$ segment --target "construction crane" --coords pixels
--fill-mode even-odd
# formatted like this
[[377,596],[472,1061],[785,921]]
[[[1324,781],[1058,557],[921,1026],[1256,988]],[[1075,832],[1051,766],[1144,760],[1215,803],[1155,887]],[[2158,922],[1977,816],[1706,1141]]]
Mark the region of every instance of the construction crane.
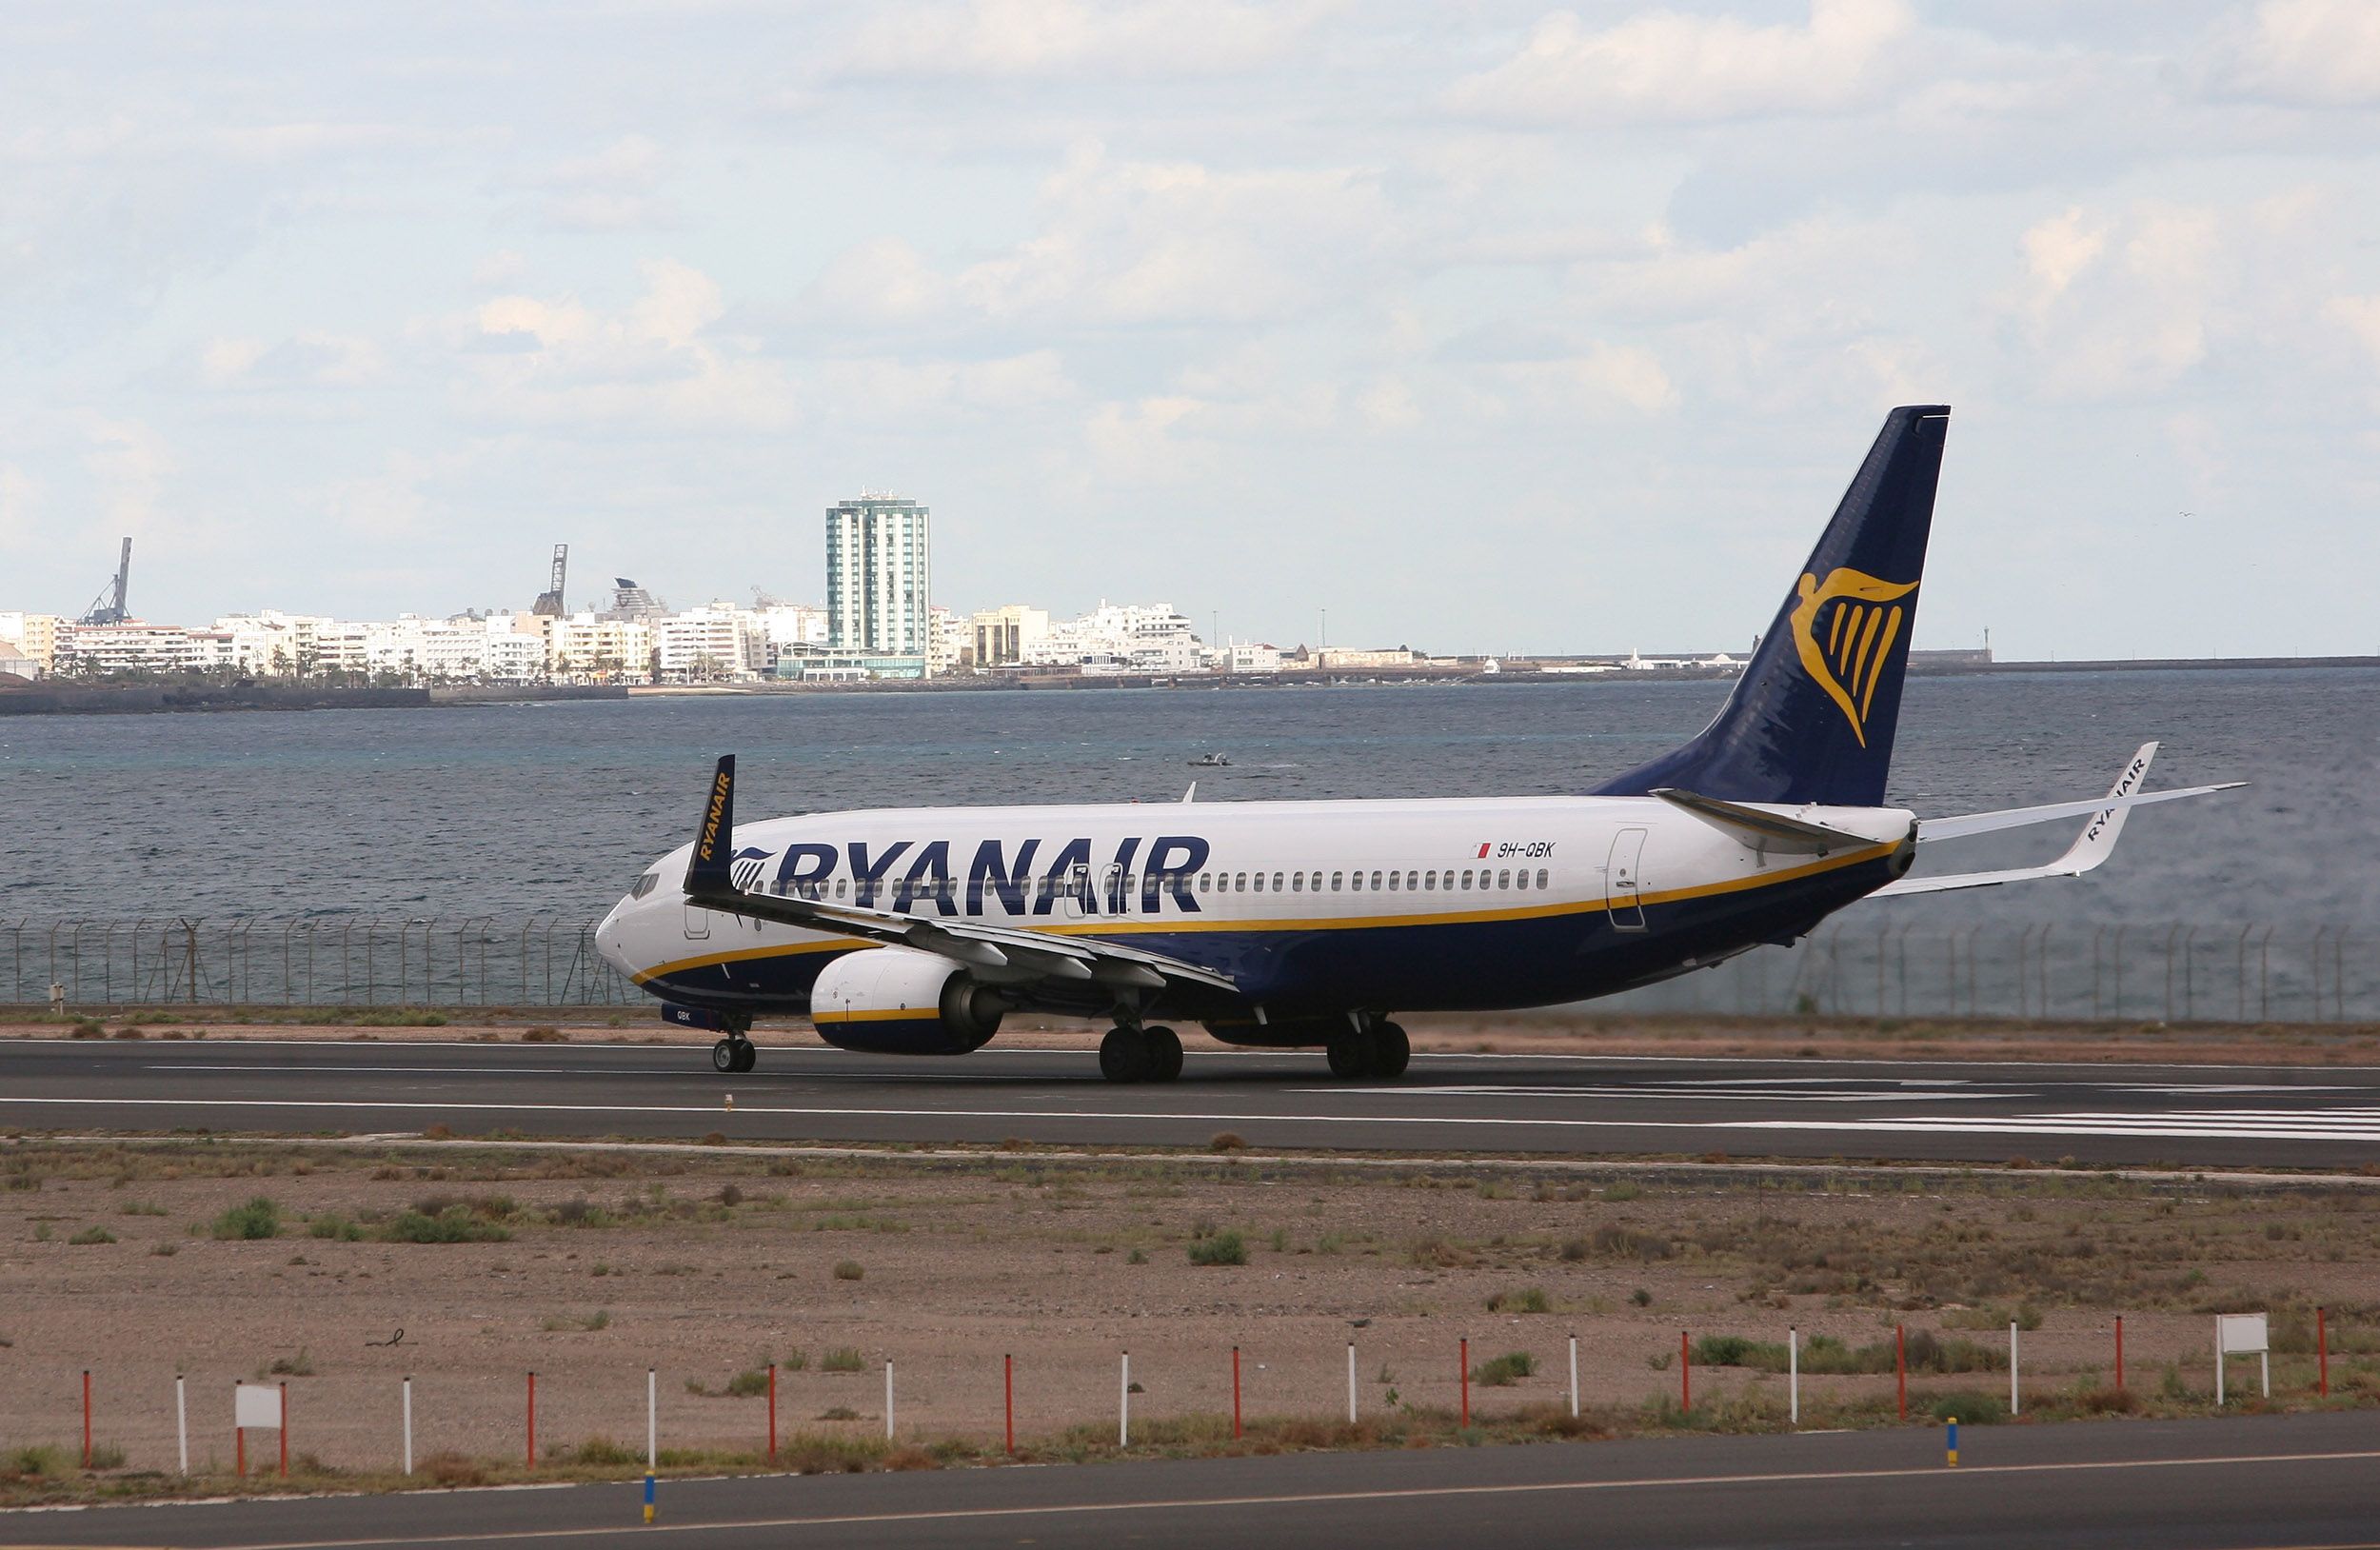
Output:
[[122,624],[128,619],[127,601],[129,564],[132,548],[132,538],[127,535],[122,541],[119,566],[109,586],[104,588],[77,623],[88,626]]
[[565,614],[564,590],[566,566],[567,544],[557,544],[554,548],[552,557],[549,588],[538,598],[531,610],[536,616],[560,617]]

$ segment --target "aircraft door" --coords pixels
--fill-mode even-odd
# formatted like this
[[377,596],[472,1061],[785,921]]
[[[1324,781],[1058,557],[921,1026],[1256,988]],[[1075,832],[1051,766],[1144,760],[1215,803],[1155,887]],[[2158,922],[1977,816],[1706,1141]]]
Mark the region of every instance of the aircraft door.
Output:
[[684,906],[684,935],[688,941],[709,940],[710,932],[711,911],[692,904]]
[[1090,868],[1087,864],[1076,863],[1069,867],[1062,880],[1061,901],[1061,913],[1066,919],[1081,919],[1086,913],[1086,900],[1092,886]]
[[1612,925],[1616,930],[1634,931],[1647,928],[1640,899],[1640,865],[1642,849],[1648,831],[1640,826],[1621,829],[1614,841],[1607,869],[1607,904]]

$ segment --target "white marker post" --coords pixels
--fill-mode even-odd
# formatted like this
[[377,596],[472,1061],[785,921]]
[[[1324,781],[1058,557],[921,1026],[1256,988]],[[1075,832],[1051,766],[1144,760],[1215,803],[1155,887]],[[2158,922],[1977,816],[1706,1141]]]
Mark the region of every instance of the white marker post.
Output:
[[409,1477],[413,1471],[412,1387],[409,1374],[403,1377],[401,1385],[402,1401],[402,1452],[403,1473]]
[[657,1383],[655,1369],[648,1367],[647,1464],[648,1475],[657,1471]]
[[1347,1344],[1346,1367],[1347,1371],[1347,1388],[1348,1421],[1352,1426],[1358,1420],[1357,1361],[1355,1341],[1351,1341]]
[[186,1386],[183,1375],[177,1374],[175,1383],[179,1474],[186,1476],[189,1473],[186,1401]]
[[1568,1348],[1570,1415],[1574,1420],[1579,1416],[1580,1404],[1577,1358],[1577,1339],[1574,1332],[1569,1338]]
[[887,1441],[893,1441],[895,1428],[894,1362],[888,1358],[884,1367],[885,1403],[885,1425]]
[[1798,1343],[1797,1328],[1789,1325],[1789,1424],[1798,1428]]
[[1121,1374],[1120,1381],[1120,1419],[1119,1444],[1120,1448],[1128,1446],[1128,1426],[1130,1381],[1129,1373],[1129,1355],[1128,1350],[1121,1354]]
[[2013,1418],[2019,1413],[2019,1327],[2015,1321],[2012,1321],[2010,1326],[2010,1413]]

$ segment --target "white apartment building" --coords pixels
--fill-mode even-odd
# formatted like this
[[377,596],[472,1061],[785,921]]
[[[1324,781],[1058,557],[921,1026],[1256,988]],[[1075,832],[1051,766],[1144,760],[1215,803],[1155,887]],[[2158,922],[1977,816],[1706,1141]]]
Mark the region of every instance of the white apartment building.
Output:
[[1205,653],[1187,618],[1163,602],[1151,605],[1112,605],[1103,600],[1092,613],[1051,625],[1042,639],[1020,652],[1020,661],[1028,666],[1071,666],[1085,671],[1177,673],[1206,671]]
[[550,620],[548,671],[559,681],[583,684],[649,683],[653,646],[650,621],[644,617],[617,618],[586,611]]
[[929,648],[926,671],[930,677],[951,673],[972,650],[970,624],[945,606],[930,606],[929,610]]
[[829,618],[829,645],[835,652],[916,662],[916,671],[925,671],[934,648],[930,611],[930,510],[917,502],[884,494],[864,492],[829,509],[826,515],[826,602]]
[[724,602],[650,619],[658,682],[674,684],[746,681],[759,677],[769,666],[767,632],[758,614]]
[[51,669],[59,674],[73,676],[134,672],[173,672],[217,666],[228,647],[224,641],[180,626],[129,621],[123,624],[103,626],[63,625],[57,630]]
[[1281,671],[1281,654],[1278,647],[1267,644],[1234,642],[1212,649],[1207,655],[1211,670],[1226,674],[1273,674]]

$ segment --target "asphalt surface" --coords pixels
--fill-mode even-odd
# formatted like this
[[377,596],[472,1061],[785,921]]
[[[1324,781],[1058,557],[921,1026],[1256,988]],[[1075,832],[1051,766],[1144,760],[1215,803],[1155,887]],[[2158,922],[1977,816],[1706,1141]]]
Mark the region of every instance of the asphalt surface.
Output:
[[681,1543],[725,1550],[808,1543],[910,1550],[1004,1543],[1065,1550],[1212,1550],[1215,1545],[1288,1544],[1332,1550],[1461,1545],[1801,1546],[2141,1546],[2191,1550],[2380,1544],[2380,1417],[2349,1413],[2220,1421],[1962,1428],[1959,1467],[1947,1467],[1940,1428],[1773,1437],[1726,1437],[859,1476],[771,1477],[662,1483],[656,1525],[643,1526],[640,1485],[619,1484],[0,1514],[0,1544],[241,1547],[470,1545],[518,1541]]
[[763,1048],[756,1072],[721,1077],[695,1047],[239,1042],[0,1042],[0,1124],[40,1130],[418,1132],[439,1123],[461,1134],[696,1139],[715,1131],[741,1140],[1202,1146],[1226,1130],[1257,1148],[1569,1156],[1610,1154],[1992,1162],[2013,1159],[2262,1168],[2349,1168],[2380,1162],[2380,1070],[2132,1065],[2050,1065],[1418,1055],[1401,1083],[1347,1083],[1330,1078],[1319,1054],[1194,1053],[1178,1083],[1119,1086],[1100,1081],[1091,1054],[991,1049],[951,1060],[877,1058],[818,1048]]

